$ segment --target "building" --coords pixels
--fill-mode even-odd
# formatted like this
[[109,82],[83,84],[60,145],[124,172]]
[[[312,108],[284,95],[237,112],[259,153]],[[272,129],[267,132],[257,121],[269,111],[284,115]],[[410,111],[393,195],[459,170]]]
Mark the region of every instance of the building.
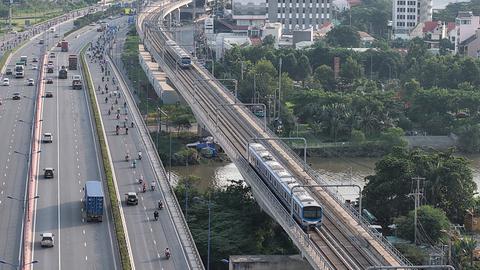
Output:
[[236,21],[236,26],[242,26],[247,28],[252,26],[257,27],[261,27],[264,25],[267,18],[266,9],[267,11],[267,4],[266,0],[232,0],[232,19]]
[[432,20],[432,0],[394,0],[392,13],[393,17],[392,19],[393,23],[392,25],[393,29],[393,38],[410,39],[410,33],[417,25],[417,24]]
[[465,55],[479,59],[480,59],[480,29],[477,29],[475,34],[465,40],[461,43],[460,44],[460,53],[461,53]]
[[[333,7],[331,4],[331,0],[265,0],[267,5],[267,18],[269,22],[278,22],[282,23],[284,33],[291,33],[295,30],[302,30],[311,28],[317,31],[322,25],[322,24],[330,20],[332,16]],[[252,0],[233,0],[236,1],[240,1],[244,2]]]
[[480,28],[480,16],[474,16],[471,11],[465,12],[459,12],[455,21],[455,29],[456,31],[454,43],[455,43],[455,53],[459,53],[461,49],[461,44],[466,40],[475,35],[478,28]]

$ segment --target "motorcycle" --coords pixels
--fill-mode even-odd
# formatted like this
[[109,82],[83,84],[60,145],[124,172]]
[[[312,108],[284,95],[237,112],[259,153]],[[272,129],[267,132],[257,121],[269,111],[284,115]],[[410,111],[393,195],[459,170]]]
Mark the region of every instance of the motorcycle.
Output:
[[154,217],[155,221],[157,221],[159,217],[159,215],[158,211],[155,211],[154,213]]
[[142,192],[145,193],[146,191],[146,187],[145,183],[143,183]]
[[171,256],[171,254],[169,250],[167,250],[169,249],[165,250],[164,254],[165,254],[166,259],[169,259]]
[[161,210],[163,209],[163,204],[160,200],[158,203],[158,209]]
[[154,191],[155,189],[155,182],[152,182],[151,185],[151,191]]
[[130,156],[129,158],[129,154],[126,154],[125,158],[125,162],[126,160],[128,163]]

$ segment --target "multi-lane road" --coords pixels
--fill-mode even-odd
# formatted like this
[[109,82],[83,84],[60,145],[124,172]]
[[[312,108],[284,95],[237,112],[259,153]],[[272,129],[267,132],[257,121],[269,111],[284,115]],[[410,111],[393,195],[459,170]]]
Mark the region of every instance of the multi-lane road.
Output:
[[[74,54],[78,55],[82,47],[98,35],[94,27],[88,27],[77,32],[67,38],[70,46],[69,52],[60,52],[60,48],[54,47],[48,52],[53,52],[55,57],[48,57],[55,65],[54,73],[46,73],[44,77],[53,79],[53,84],[45,84],[45,92],[53,92],[53,98],[43,97],[42,126],[42,133],[48,132],[53,134],[53,143],[42,143],[41,148],[37,192],[41,196],[37,200],[35,215],[34,240],[34,249],[33,258],[39,261],[34,267],[38,269],[118,269],[114,237],[111,226],[110,217],[106,212],[104,222],[96,223],[87,223],[83,214],[83,207],[84,185],[86,180],[103,180],[103,175],[101,170],[99,149],[92,122],[91,111],[85,90],[73,90],[71,84],[72,75],[81,75],[80,62],[77,70],[69,70],[67,79],[58,79],[58,71],[61,66],[68,66],[68,54]],[[55,233],[55,246],[51,248],[41,248],[39,242],[40,234],[46,232]],[[45,179],[41,173],[47,167],[55,168],[55,175],[53,179]],[[45,79],[39,83],[46,83]]]
[[[67,79],[58,79],[58,68],[63,65],[68,66],[68,54],[78,54],[81,48],[97,36],[96,27],[86,27],[65,38],[70,44],[70,52],[60,52],[60,48],[55,46],[65,32],[73,27],[71,20],[56,28],[55,33],[45,33],[33,39],[13,54],[7,66],[13,70],[15,63],[24,55],[28,57],[25,78],[16,78],[12,75],[4,75],[3,78],[9,78],[11,86],[2,86],[0,113],[0,135],[3,139],[0,149],[4,154],[0,156],[0,210],[2,217],[0,224],[0,259],[8,264],[0,264],[0,269],[9,269],[14,265],[21,264],[25,200],[35,200],[35,213],[33,221],[33,246],[32,259],[36,262],[32,267],[39,269],[120,269],[115,237],[110,219],[110,209],[107,203],[104,221],[100,223],[87,223],[83,214],[83,188],[85,180],[103,180],[102,170],[95,131],[92,124],[90,107],[85,90],[73,90],[71,86],[72,75],[81,73],[79,61],[79,70],[70,70]],[[41,125],[42,133],[49,132],[53,134],[53,143],[44,143],[39,141],[40,151],[32,154],[39,158],[38,172],[35,176],[37,184],[34,197],[29,198],[26,192],[32,134],[33,118],[38,84],[44,84],[44,91],[53,92],[53,98],[42,97]],[[53,61],[55,68],[54,73],[47,73],[40,79],[41,60],[46,53],[55,52],[55,58],[46,58]],[[55,244],[53,248],[40,248],[40,233],[49,232],[55,234]],[[47,167],[55,168],[55,175],[53,179],[44,179],[42,170]],[[30,78],[34,79],[36,85],[28,86],[26,81]],[[11,99],[15,91],[21,95],[19,100]],[[54,84],[46,84],[45,78],[51,78]],[[45,45],[39,44],[39,39],[45,39]],[[33,62],[33,58],[37,58],[39,62]]]
[[[103,90],[106,83],[110,93],[96,92],[114,168],[119,193],[122,197],[122,209],[128,229],[128,236],[131,247],[135,269],[190,269],[184,250],[181,245],[178,233],[167,209],[159,210],[159,221],[153,220],[153,214],[157,207],[158,200],[165,201],[159,189],[159,184],[146,151],[145,146],[137,127],[141,123],[134,122],[134,128],[131,127],[131,122],[136,120],[132,117],[134,102],[125,98],[127,94],[126,84],[121,83],[118,90],[119,96],[111,92],[116,91],[120,74],[110,68],[111,77],[101,73],[100,64],[89,61],[89,68],[95,83],[95,90],[100,86]],[[137,192],[139,197],[138,205],[126,206],[123,195],[128,192]],[[141,185],[137,181],[141,177],[146,183],[147,191],[143,194]],[[122,22],[119,33],[120,37],[125,35],[128,30]],[[171,251],[172,257],[168,260],[164,255],[164,250],[167,246]],[[152,181],[156,182],[156,190],[151,192],[150,187]],[[101,76],[109,77],[109,82],[101,83]],[[125,156],[128,152],[131,161],[125,161]],[[116,135],[116,125],[120,126],[119,135]],[[138,161],[138,152],[142,152],[142,159]],[[135,169],[132,165],[133,159],[137,159]],[[112,77],[116,77],[116,84],[112,84]],[[127,135],[125,126],[129,128]],[[117,120],[117,111],[120,113]]]

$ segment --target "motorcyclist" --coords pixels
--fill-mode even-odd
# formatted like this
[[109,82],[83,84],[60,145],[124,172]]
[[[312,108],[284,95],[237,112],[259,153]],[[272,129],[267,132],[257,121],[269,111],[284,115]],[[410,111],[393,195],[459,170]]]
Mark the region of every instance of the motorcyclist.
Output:
[[159,210],[163,209],[163,203],[160,199],[158,202],[158,209],[161,209]]
[[132,120],[131,124],[131,128],[135,127],[134,126],[134,122]]
[[105,79],[103,75],[102,77],[102,81],[103,83]]
[[154,217],[155,221],[157,221],[159,216],[159,214],[157,210],[155,210],[154,213]]
[[125,160],[128,161],[129,161],[129,157],[130,158],[128,151],[125,156]]
[[152,181],[151,184],[151,190],[154,191],[155,189],[155,185],[156,185],[155,181]]
[[171,253],[168,247],[166,249],[165,247],[164,253],[166,258],[169,259],[171,255]]
[[142,189],[142,190],[145,194],[146,190],[146,184],[147,183],[143,182]]
[[141,160],[142,158],[142,153],[140,150],[138,153],[138,159]]
[[125,127],[126,134],[128,135],[128,127]]
[[108,101],[108,97],[105,97],[105,103],[109,102]]
[[136,159],[134,159],[132,163],[132,167],[135,168],[136,168]]

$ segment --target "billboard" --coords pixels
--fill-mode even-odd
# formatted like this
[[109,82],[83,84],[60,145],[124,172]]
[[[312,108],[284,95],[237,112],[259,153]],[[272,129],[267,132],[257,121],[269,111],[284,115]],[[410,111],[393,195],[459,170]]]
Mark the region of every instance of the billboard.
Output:
[[267,13],[266,0],[232,0],[232,19],[266,19]]

